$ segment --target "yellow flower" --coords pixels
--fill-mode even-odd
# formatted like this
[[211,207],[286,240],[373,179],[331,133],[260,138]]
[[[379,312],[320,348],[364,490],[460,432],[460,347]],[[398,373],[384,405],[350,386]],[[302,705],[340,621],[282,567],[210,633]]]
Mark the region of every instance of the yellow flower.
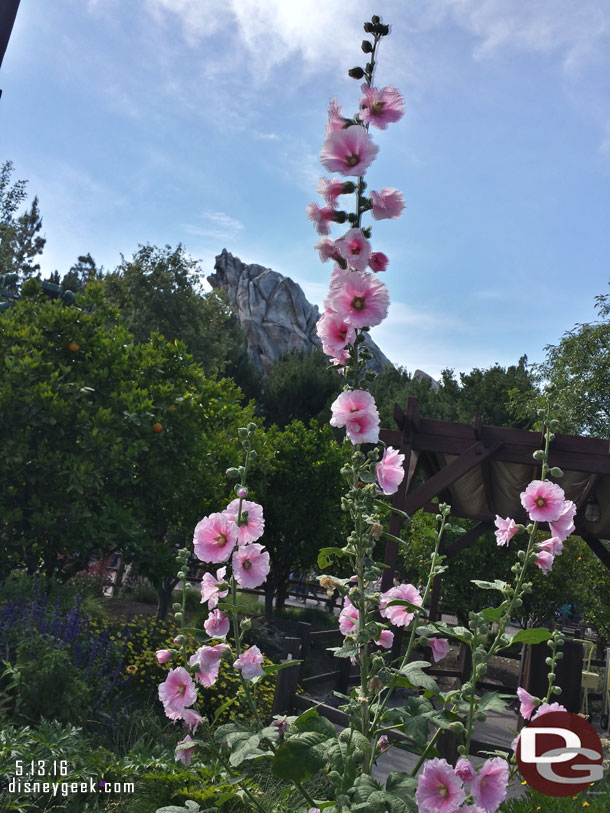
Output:
[[527,785],[527,780],[526,782],[525,780],[521,782],[521,785]]
[[126,669],[127,672],[132,675],[136,674],[139,668],[135,665],[128,665]]
[[590,806],[588,802],[586,801],[585,800],[582,804],[583,807],[587,807]]

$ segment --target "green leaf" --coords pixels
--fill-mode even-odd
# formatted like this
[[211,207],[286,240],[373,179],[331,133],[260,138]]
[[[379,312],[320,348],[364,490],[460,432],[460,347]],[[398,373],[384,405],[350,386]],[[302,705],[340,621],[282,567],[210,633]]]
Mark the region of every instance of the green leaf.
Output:
[[471,582],[477,586],[482,589],[493,590],[497,590],[503,593],[507,586],[506,582],[497,579],[493,581],[485,581],[472,579]]
[[[298,732],[314,732],[323,736],[327,739],[333,739],[336,735],[336,729],[332,722],[318,713],[316,708],[314,707],[306,712],[293,722],[292,729]],[[313,710],[314,714],[310,714]]]
[[481,697],[476,699],[476,706],[478,710],[485,711],[498,711],[502,712],[506,710],[506,704],[502,696],[496,692],[491,691],[489,692],[485,692]]
[[319,567],[323,569],[329,566],[332,562],[334,557],[342,557],[346,554],[343,549],[338,547],[324,547],[319,552],[317,562]]
[[422,615],[427,615],[427,611],[422,607],[414,604],[404,599],[394,599],[386,604],[385,605],[386,607],[397,606],[403,606],[409,609]]
[[480,611],[480,614],[486,622],[496,622],[500,621],[505,610],[508,605],[508,602],[503,602],[500,606],[496,607],[489,607],[484,609]]
[[530,644],[536,644],[544,642],[551,638],[551,634],[547,628],[532,628],[518,631],[511,641],[511,644],[517,643]]
[[415,789],[417,788],[418,780],[407,773],[398,771],[393,771],[388,774],[386,781],[386,791],[406,801],[413,800]]
[[271,767],[272,773],[276,778],[291,782],[302,782],[308,780],[324,766],[326,759],[323,753],[323,749],[317,747],[326,738],[314,732],[307,732],[295,736],[286,741],[276,750]]
[[217,709],[215,713],[212,721],[212,725],[214,725],[224,712],[236,701],[237,697],[231,697],[226,701]]
[[399,674],[408,680],[412,688],[423,688],[430,691],[436,692],[438,689],[435,679],[424,672],[422,668],[430,666],[430,663],[426,661],[413,661],[405,665],[399,670]]
[[266,675],[271,675],[275,674],[281,670],[297,665],[301,664],[303,660],[292,660],[277,664],[271,664],[263,666],[263,670]]

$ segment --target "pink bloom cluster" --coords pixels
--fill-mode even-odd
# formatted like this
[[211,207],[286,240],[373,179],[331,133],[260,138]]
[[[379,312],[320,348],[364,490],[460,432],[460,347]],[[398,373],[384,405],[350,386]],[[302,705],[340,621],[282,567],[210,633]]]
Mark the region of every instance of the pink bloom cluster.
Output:
[[466,759],[460,759],[454,769],[446,760],[437,758],[426,761],[419,776],[416,797],[419,813],[453,813],[461,808],[469,793],[475,801],[475,806],[465,808],[471,811],[485,811],[485,813],[494,813],[506,797],[509,774],[507,762],[499,756],[486,761],[479,770],[478,775],[471,763]]
[[338,428],[346,428],[347,436],[353,444],[366,443],[377,443],[379,436],[379,414],[373,396],[366,391],[356,390],[351,391],[347,390],[340,394],[331,406],[332,416],[330,422],[331,426]]
[[[241,497],[231,501],[223,513],[214,513],[204,518],[197,524],[194,534],[194,550],[199,559],[205,562],[226,562],[230,557],[234,576],[239,585],[246,588],[256,588],[264,582],[270,570],[269,554],[262,545],[254,543],[263,535],[265,526],[262,506]],[[209,571],[203,575],[201,586],[202,603],[207,602],[210,610],[215,608],[219,599],[225,597],[229,591],[220,589],[226,575],[226,568],[219,568],[215,578]],[[210,617],[208,623],[213,623]]]
[[400,453],[391,446],[385,449],[382,459],[376,466],[377,481],[384,494],[389,495],[395,493],[404,477],[404,471],[403,466],[405,455]]
[[380,596],[380,613],[382,617],[386,618],[395,626],[407,626],[414,617],[414,611],[406,605],[402,605],[398,604],[389,606],[391,602],[400,600],[408,602],[413,605],[418,606],[422,605],[423,599],[416,587],[411,584],[404,584],[404,583],[391,588]]
[[394,88],[390,86],[379,89],[364,84],[360,87],[364,95],[360,102],[359,119],[366,124],[371,124],[381,129],[386,129],[388,124],[399,120],[404,112],[404,100],[400,93]]
[[[563,548],[563,543],[575,529],[574,519],[576,512],[576,505],[570,500],[566,500],[563,489],[558,485],[548,481],[535,480],[530,483],[520,496],[521,502],[532,522],[548,522],[552,536],[547,540],[539,544],[535,562],[545,575],[551,571],[555,557],[561,555]],[[496,514],[495,524],[496,528],[495,534],[498,545],[508,545],[513,536],[523,528],[510,518],[503,518]]]

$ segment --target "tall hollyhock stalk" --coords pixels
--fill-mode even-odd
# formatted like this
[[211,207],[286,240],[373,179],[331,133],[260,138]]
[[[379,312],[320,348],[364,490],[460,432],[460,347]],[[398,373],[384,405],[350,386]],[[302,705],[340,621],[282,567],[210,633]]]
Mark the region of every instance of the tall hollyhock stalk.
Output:
[[[383,129],[403,116],[404,104],[401,95],[393,87],[375,88],[373,82],[379,44],[390,31],[376,16],[363,27],[372,38],[363,40],[362,49],[369,57],[365,68],[354,68],[349,73],[355,79],[364,79],[358,112],[351,118],[345,117],[334,99],[330,104],[326,137],[321,152],[321,163],[328,170],[356,180],[321,179],[318,189],[325,197],[326,207],[323,211],[315,204],[308,205],[308,217],[314,221],[320,234],[328,235],[331,223],[348,224],[348,230],[336,240],[326,239],[316,245],[322,261],[334,260],[330,289],[317,329],[324,349],[334,367],[346,377],[344,390],[332,405],[331,425],[346,430],[347,439],[354,447],[351,463],[341,470],[349,486],[342,507],[351,514],[353,529],[341,554],[349,556],[354,572],[352,580],[342,583],[321,576],[322,584],[338,587],[345,598],[340,627],[346,632],[345,644],[337,650],[337,655],[358,660],[360,669],[360,691],[349,709],[351,718],[357,718],[359,730],[368,740],[372,735],[371,703],[382,685],[378,674],[386,667],[383,658],[371,653],[371,645],[387,646],[392,637],[389,625],[380,620],[379,612],[396,625],[407,625],[413,616],[404,610],[410,603],[421,604],[421,595],[412,585],[401,585],[402,592],[381,597],[376,587],[382,571],[373,558],[373,549],[382,531],[375,501],[380,489],[386,494],[394,494],[403,478],[403,455],[388,447],[382,457],[378,446],[365,453],[362,444],[376,444],[379,440],[379,417],[375,401],[367,389],[375,374],[366,367],[372,355],[366,346],[366,333],[386,317],[389,304],[389,294],[386,286],[376,275],[387,268],[388,258],[384,253],[371,249],[371,226],[363,226],[363,215],[370,210],[375,219],[399,217],[404,204],[399,190],[385,188],[368,196],[364,178],[379,149],[369,134],[370,125]],[[335,208],[340,197],[349,194],[355,197],[353,212]],[[323,567],[329,561],[323,551],[320,563]]]

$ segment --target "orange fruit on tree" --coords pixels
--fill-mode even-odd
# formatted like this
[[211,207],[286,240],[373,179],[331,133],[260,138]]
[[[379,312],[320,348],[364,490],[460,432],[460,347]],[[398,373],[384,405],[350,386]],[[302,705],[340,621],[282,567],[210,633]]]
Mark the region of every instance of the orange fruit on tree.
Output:
[[163,429],[163,425],[159,422],[158,422],[154,424],[152,428],[155,433],[160,433]]
[[68,345],[68,349],[72,352],[76,352],[80,349],[80,345],[74,340],[72,340]]

